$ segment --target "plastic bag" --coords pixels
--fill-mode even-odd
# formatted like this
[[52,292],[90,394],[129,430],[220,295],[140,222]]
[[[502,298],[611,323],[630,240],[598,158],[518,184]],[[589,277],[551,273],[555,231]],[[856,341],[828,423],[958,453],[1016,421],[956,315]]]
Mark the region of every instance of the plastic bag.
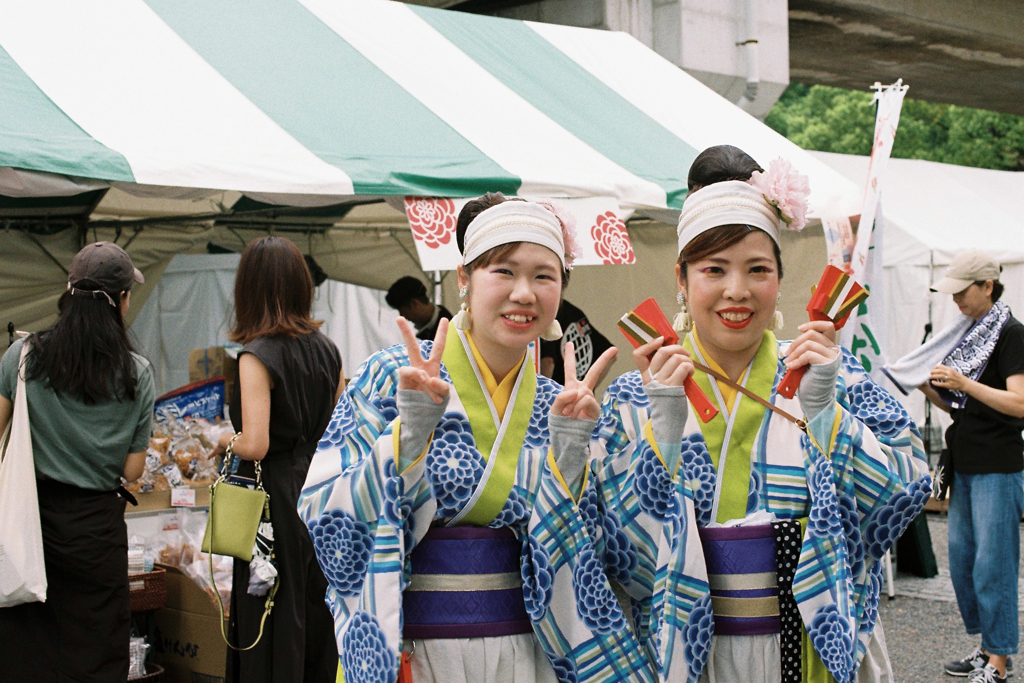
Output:
[[145,663],[146,658],[150,645],[146,643],[146,639],[141,637],[131,637],[129,650],[130,656],[130,663],[128,677],[128,681],[144,678],[147,674]]
[[248,594],[259,597],[264,596],[273,586],[277,579],[278,573],[274,559],[273,547],[274,543],[274,531],[270,519],[265,517],[259,526],[254,547],[253,557],[250,563],[250,575],[247,590]]
[[222,602],[227,606],[229,605],[232,585],[233,558],[219,555],[213,555],[213,585],[210,579],[210,565],[207,554],[200,550],[206,527],[207,512],[203,511],[180,509],[178,515],[184,551],[180,567],[182,571],[204,589],[211,599],[216,601],[216,592],[220,594]]

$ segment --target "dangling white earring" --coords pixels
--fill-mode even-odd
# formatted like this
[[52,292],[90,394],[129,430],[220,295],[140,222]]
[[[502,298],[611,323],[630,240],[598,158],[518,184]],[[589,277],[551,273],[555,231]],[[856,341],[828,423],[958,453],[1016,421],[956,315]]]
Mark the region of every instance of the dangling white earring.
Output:
[[676,315],[672,326],[675,331],[681,335],[687,334],[692,330],[693,324],[693,320],[689,312],[685,298],[682,292],[677,292],[677,302],[681,307],[681,311]]
[[459,290],[459,295],[462,302],[459,310],[452,319],[451,323],[457,330],[468,331],[472,328],[472,321],[470,315],[469,308],[466,300],[468,293],[468,287],[464,285]]
[[784,325],[784,320],[783,313],[778,308],[781,302],[781,293],[777,296],[776,309],[768,328],[771,331],[777,331],[782,329]]
[[548,341],[555,341],[560,339],[563,335],[563,331],[561,325],[556,318],[541,335],[541,339]]

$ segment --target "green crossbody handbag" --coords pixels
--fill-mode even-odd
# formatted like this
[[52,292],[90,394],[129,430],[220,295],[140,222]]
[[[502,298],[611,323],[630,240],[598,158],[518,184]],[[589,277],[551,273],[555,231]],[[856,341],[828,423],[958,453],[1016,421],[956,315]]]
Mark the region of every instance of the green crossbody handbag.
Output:
[[[254,463],[256,476],[254,489],[229,482],[227,473],[231,471],[231,461],[233,457],[230,446],[225,457],[221,475],[211,487],[210,510],[201,550],[208,554],[211,585],[215,585],[212,554],[230,556],[251,563],[259,525],[265,516],[269,521],[269,497],[263,487],[260,461]],[[221,617],[220,621],[222,637],[229,648],[239,651],[252,650],[262,638],[265,622],[272,609],[279,582],[275,582],[266,599],[258,635],[255,641],[247,647],[233,645],[226,634],[224,608],[219,591],[215,590]]]
[[228,482],[226,473],[231,470],[225,457],[226,464],[220,477],[211,486],[210,510],[201,550],[205,552],[234,557],[248,562],[252,560],[253,550],[260,522],[268,497],[262,483],[260,462],[255,462],[256,484],[255,490]]

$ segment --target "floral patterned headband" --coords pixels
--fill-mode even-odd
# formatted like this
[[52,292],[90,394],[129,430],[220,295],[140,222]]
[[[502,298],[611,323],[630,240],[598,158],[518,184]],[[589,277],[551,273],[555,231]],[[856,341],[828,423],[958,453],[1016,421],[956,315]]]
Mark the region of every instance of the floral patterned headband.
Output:
[[578,257],[579,249],[575,239],[575,218],[565,209],[550,201],[535,202],[511,199],[484,210],[472,220],[466,230],[463,263],[467,265],[487,251],[500,245],[518,242],[532,242],[548,248],[556,254],[565,270],[571,270],[574,260]]
[[740,224],[764,230],[778,245],[782,228],[799,231],[806,225],[809,189],[808,177],[793,170],[789,162],[779,158],[771,163],[767,172],[754,171],[749,181],[726,181],[712,184],[690,194],[685,200],[677,228],[678,246],[679,253],[695,237],[713,228],[727,225]]

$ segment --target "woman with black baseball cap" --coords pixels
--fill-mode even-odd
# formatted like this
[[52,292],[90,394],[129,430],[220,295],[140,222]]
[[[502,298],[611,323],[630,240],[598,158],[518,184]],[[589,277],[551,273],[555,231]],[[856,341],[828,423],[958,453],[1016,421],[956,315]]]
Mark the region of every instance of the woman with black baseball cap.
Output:
[[[130,481],[141,475],[151,430],[155,387],[149,362],[132,351],[124,319],[133,285],[145,280],[124,249],[110,242],[98,242],[85,246],[72,261],[66,290],[58,302],[59,317],[52,328],[15,342],[0,360],[0,433],[11,419],[14,401],[27,400],[33,449],[48,588],[46,602],[0,609],[0,657],[6,681],[126,681],[129,667],[130,614],[124,501],[116,493],[123,477]],[[22,348],[26,344],[24,396],[15,396]]]

